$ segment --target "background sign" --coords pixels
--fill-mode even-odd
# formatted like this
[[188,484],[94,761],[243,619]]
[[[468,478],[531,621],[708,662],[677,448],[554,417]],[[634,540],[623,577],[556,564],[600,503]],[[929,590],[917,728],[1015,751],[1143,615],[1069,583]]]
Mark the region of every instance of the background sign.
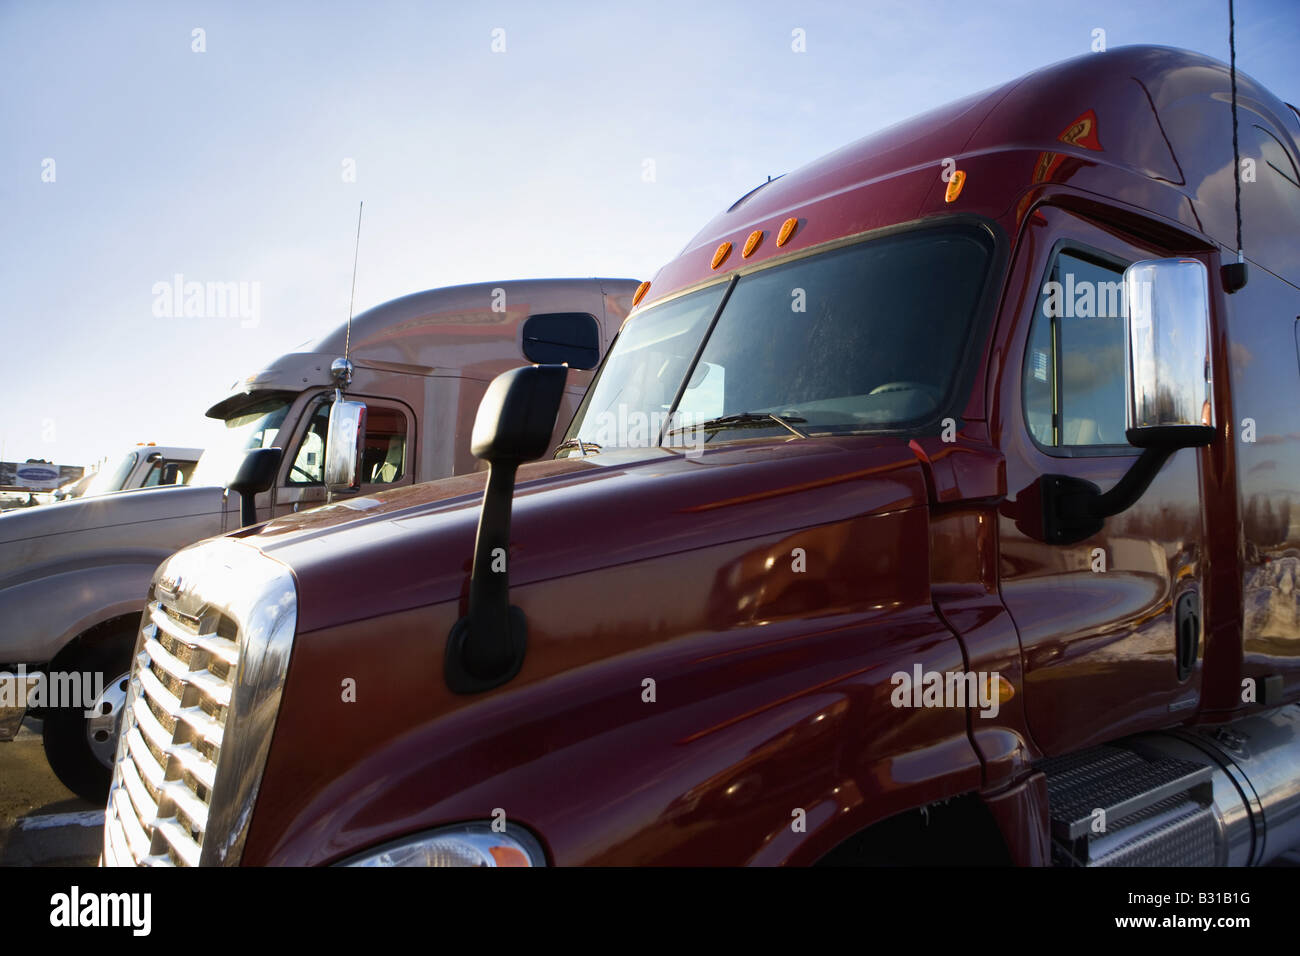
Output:
[[68,482],[84,476],[85,468],[80,466],[63,466],[42,462],[0,462],[0,491],[51,491]]

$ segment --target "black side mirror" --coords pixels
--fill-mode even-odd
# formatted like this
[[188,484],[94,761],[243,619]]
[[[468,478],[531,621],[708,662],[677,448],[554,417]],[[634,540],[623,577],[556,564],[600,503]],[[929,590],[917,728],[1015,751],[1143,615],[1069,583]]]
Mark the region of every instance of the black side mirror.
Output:
[[444,658],[444,673],[448,686],[457,693],[477,693],[509,681],[519,672],[525,655],[527,626],[523,611],[509,603],[508,559],[513,490],[518,465],[542,456],[549,445],[563,394],[567,369],[562,365],[536,365],[513,369],[494,378],[480,403],[472,435],[471,451],[490,465],[477,531],[467,614],[456,622],[449,635]]
[[271,488],[274,484],[283,453],[281,448],[255,448],[247,452],[235,475],[228,485],[228,489],[241,494],[241,526],[247,526],[256,522],[256,510],[255,495]]
[[522,326],[522,351],[527,360],[540,364],[566,364],[572,368],[583,370],[594,369],[600,360],[600,339],[599,326],[595,317],[587,313],[544,313],[530,316]]
[[175,462],[171,462],[164,465],[160,482],[163,485],[170,485],[178,483],[181,474],[180,465]]

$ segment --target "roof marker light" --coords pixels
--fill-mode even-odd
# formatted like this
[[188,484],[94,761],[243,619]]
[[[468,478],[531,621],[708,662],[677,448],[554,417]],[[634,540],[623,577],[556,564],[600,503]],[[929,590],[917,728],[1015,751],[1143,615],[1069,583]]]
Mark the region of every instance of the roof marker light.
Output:
[[781,226],[776,239],[776,245],[780,247],[784,246],[793,236],[797,228],[798,224],[797,218],[788,218]]
[[958,169],[953,171],[952,176],[947,185],[945,196],[945,203],[953,203],[960,195],[966,179],[966,173],[962,170]]
[[724,241],[718,248],[713,256],[711,268],[715,270],[719,268],[725,261],[729,255],[732,248],[731,241]]
[[747,238],[742,250],[742,258],[748,258],[758,248],[764,236],[764,230],[754,230]]
[[650,283],[648,280],[642,282],[635,291],[632,304],[635,306],[644,298],[650,287]]

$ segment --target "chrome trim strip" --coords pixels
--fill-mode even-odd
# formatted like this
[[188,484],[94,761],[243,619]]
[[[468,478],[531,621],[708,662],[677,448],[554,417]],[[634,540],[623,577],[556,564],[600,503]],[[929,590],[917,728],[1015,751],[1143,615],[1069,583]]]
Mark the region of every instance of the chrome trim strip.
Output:
[[201,848],[190,836],[186,829],[178,823],[175,816],[157,821],[155,832],[163,837],[171,848],[187,866],[198,866],[201,855]]
[[171,736],[157,719],[145,700],[137,695],[131,709],[135,722],[132,732],[138,731],[158,750],[165,753],[171,744]]
[[188,646],[202,650],[214,657],[232,666],[236,665],[238,660],[238,644],[215,634],[206,634],[184,631],[177,623],[173,621],[157,605],[150,608],[150,617],[154,625],[175,640]]
[[208,806],[192,791],[179,780],[170,780],[165,783],[162,789],[163,796],[174,804],[181,810],[193,825],[201,832],[205,830],[209,812]]
[[232,689],[228,684],[205,669],[191,670],[189,666],[166,650],[155,638],[148,638],[145,643],[145,650],[155,663],[175,679],[195,687],[202,693],[221,706],[228,706]]
[[216,765],[205,757],[190,744],[173,744],[167,748],[166,753],[175,760],[182,770],[190,773],[194,776],[206,787],[211,790],[214,785],[216,772]]
[[[163,766],[159,764],[144,744],[137,727],[132,727],[128,736],[127,751],[142,777],[152,787],[156,790],[161,790],[165,779],[165,772]],[[124,768],[130,765],[123,761]]]
[[173,719],[187,723],[207,741],[217,748],[221,748],[224,735],[224,726],[212,718],[198,707],[181,707],[180,702],[145,666],[136,671],[146,695],[166,711]]
[[[209,801],[209,823],[203,846],[203,865],[238,865],[243,851],[278,714],[297,625],[297,586],[288,568],[235,539],[215,539],[231,551],[240,551],[243,566],[223,591],[233,597],[223,609],[239,626],[240,656],[227,715],[225,741],[219,757],[217,777]],[[248,567],[255,569],[257,587],[247,580]],[[203,598],[212,603],[217,588]]]
[[141,825],[135,815],[135,811],[125,790],[116,786],[111,795],[115,810],[115,815],[122,827],[128,849],[133,859],[138,862],[142,861],[150,855],[150,838]]
[[147,791],[138,771],[134,760],[122,762],[122,779],[127,796],[135,811],[135,821],[142,829],[153,825],[158,813],[158,807]]

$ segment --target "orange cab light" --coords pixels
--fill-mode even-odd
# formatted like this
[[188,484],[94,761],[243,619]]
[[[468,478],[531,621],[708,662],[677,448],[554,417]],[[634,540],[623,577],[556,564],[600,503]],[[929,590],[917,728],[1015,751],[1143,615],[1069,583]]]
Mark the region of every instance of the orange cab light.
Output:
[[764,235],[764,230],[754,230],[747,238],[742,250],[742,257],[747,258],[757,249],[761,242]]
[[798,218],[788,218],[781,226],[776,239],[776,245],[780,247],[784,246],[794,234],[798,225]]
[[715,270],[719,268],[725,261],[729,255],[732,248],[731,241],[724,241],[718,248],[713,256],[711,268]]
[[952,177],[948,182],[945,194],[945,203],[953,203],[960,195],[966,179],[966,173],[959,169],[952,172]]
[[642,282],[638,287],[634,295],[632,306],[636,306],[644,298],[650,287],[650,283],[648,280]]

